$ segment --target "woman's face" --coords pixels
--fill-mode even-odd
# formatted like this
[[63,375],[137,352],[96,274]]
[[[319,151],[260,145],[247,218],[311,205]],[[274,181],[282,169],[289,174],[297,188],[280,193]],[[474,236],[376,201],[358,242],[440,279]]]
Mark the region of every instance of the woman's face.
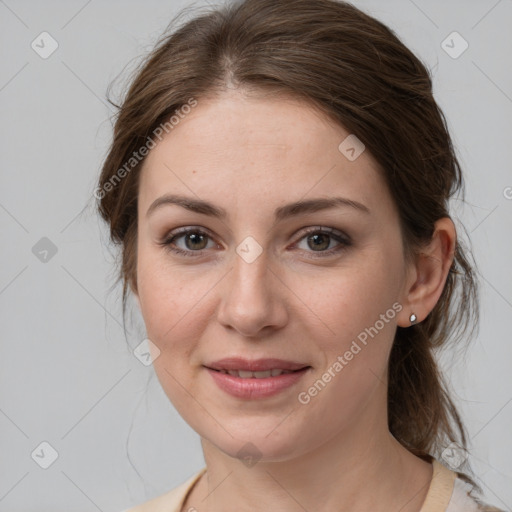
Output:
[[[350,139],[340,144],[351,134],[306,104],[293,99],[250,99],[235,91],[216,99],[203,99],[148,153],[141,176],[138,207],[137,292],[148,337],[161,353],[153,349],[155,371],[164,390],[183,418],[203,437],[234,458],[248,441],[266,460],[286,460],[305,453],[356,428],[363,418],[377,417],[386,422],[386,366],[397,324],[405,325],[409,312],[401,303],[408,285],[397,211],[372,156]],[[220,359],[237,357],[249,360],[275,358],[295,363],[306,370],[290,374],[249,380],[210,369]],[[153,203],[171,193],[196,204],[209,203],[195,210],[170,202]],[[313,202],[345,198],[326,208]],[[364,205],[355,207],[344,200]],[[224,211],[224,217],[211,214]],[[268,364],[279,370],[279,363]]]

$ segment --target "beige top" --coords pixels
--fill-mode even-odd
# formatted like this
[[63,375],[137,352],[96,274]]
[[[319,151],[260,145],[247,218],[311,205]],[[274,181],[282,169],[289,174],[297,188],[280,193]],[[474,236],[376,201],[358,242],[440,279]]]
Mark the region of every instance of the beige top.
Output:
[[[504,512],[504,511],[479,502],[476,498],[471,496],[471,486],[458,477],[456,473],[450,470],[433,458],[433,474],[427,495],[420,512]],[[187,496],[194,485],[207,469],[203,468],[177,487],[166,493],[133,508],[127,509],[121,512],[180,512]]]

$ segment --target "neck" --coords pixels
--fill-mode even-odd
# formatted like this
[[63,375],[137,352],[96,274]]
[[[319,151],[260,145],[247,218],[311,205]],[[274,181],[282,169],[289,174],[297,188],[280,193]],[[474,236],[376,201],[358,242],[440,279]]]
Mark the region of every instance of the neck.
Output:
[[202,444],[207,470],[187,504],[198,512],[216,512],[231,510],[256,512],[260,511],[291,512],[308,510],[353,512],[364,510],[380,511],[399,510],[403,512],[418,512],[425,499],[432,476],[432,466],[408,451],[389,433],[386,415],[368,406],[354,425],[321,444],[315,449],[293,458],[279,461],[266,461],[264,457],[253,466],[247,466],[238,459],[231,457],[203,438]]

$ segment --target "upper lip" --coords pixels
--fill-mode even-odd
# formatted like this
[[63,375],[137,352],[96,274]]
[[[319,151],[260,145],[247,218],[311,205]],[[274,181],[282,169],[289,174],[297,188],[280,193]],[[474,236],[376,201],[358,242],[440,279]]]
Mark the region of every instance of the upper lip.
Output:
[[255,360],[250,360],[238,357],[229,357],[203,365],[209,368],[217,370],[231,370],[256,371],[264,371],[274,369],[292,370],[297,370],[308,367],[306,364],[274,358],[263,358]]

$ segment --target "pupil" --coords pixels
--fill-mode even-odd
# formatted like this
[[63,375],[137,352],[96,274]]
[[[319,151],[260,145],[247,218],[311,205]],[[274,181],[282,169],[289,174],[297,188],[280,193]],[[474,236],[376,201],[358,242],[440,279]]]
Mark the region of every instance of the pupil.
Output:
[[[313,239],[315,240],[314,245],[315,246],[310,248],[312,248],[316,247],[317,248],[323,248],[323,249],[327,248],[329,244],[328,240],[329,236],[322,234],[317,234],[309,237],[309,239]],[[324,239],[324,243],[322,245],[322,241],[319,242],[321,243],[317,243],[319,239],[320,237],[320,240]],[[327,240],[327,244],[325,244],[326,239]],[[324,247],[319,247],[323,245],[324,245]]]
[[204,236],[200,234],[194,233],[196,234],[189,234],[187,238],[187,242],[191,240],[192,246],[191,248],[189,243],[185,244],[187,245],[189,249],[202,249],[202,247],[196,247],[193,245],[201,242],[200,238],[201,239],[204,239]]

